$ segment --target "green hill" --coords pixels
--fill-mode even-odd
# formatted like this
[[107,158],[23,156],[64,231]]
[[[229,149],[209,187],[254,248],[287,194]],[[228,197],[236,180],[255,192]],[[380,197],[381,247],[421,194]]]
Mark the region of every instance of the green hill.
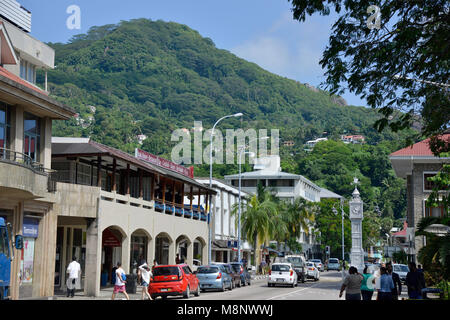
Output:
[[[293,140],[299,145],[326,132],[336,136],[344,132],[367,135],[369,143],[378,141],[382,137],[370,127],[378,117],[375,111],[362,107],[344,106],[340,97],[332,97],[326,92],[309,88],[305,84],[275,75],[224,50],[216,48],[211,39],[202,37],[199,33],[184,25],[144,19],[138,19],[117,24],[91,28],[87,34],[77,35],[66,44],[50,43],[56,52],[56,68],[48,73],[50,91],[55,98],[76,109],[81,118],[63,122],[55,122],[53,135],[62,136],[90,136],[98,141],[131,152],[138,144],[136,136],[141,133],[149,137],[141,147],[149,152],[168,155],[171,149],[170,134],[174,129],[194,127],[194,120],[202,121],[205,128],[209,128],[220,116],[241,111],[245,115],[240,124],[238,119],[231,119],[221,124],[221,128],[279,128],[281,140]],[[38,81],[43,83],[43,75],[39,74]],[[95,113],[88,107],[95,106]]]

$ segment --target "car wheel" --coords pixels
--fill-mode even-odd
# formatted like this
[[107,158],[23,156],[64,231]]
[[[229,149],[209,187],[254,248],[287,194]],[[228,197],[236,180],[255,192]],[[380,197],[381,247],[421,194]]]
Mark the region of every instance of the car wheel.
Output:
[[197,298],[200,294],[200,288],[198,284],[197,289],[194,294]]
[[292,284],[292,288],[295,288],[296,284],[295,280]]
[[304,283],[305,283],[305,280],[306,282],[305,276],[302,276],[301,282]]
[[248,283],[249,287],[251,284],[251,280],[249,278]]
[[158,296],[156,295],[151,295],[151,297],[154,301]]
[[183,298],[188,299],[189,299],[190,293],[190,289],[188,285],[184,294],[183,293]]
[[239,280],[237,286],[239,289],[241,286],[241,280]]
[[234,281],[230,281],[230,285],[229,289],[230,291],[233,290],[234,286]]
[[225,291],[225,284],[226,283],[222,282],[222,288],[219,290],[223,292]]

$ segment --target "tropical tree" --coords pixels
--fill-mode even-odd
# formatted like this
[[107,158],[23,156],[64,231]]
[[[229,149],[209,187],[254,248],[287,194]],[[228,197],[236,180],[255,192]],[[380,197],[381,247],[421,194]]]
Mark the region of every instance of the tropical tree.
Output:
[[[257,252],[258,244],[263,244],[271,240],[274,234],[277,233],[282,232],[283,225],[280,219],[277,204],[272,199],[272,197],[269,192],[264,191],[257,195],[253,195],[250,200],[241,204],[241,230],[243,238],[253,242],[254,252],[254,262],[257,263]],[[235,204],[233,208],[232,215],[238,215],[238,205]]]
[[302,230],[307,234],[309,234],[311,225],[312,227],[315,220],[315,216],[318,211],[318,207],[312,203],[302,198],[297,198],[292,202],[284,202],[279,205],[282,223],[284,227],[278,229],[287,229],[287,232],[278,233],[275,239],[280,242],[283,242],[288,245],[291,250],[301,250],[297,244]]
[[416,236],[425,236],[427,245],[421,248],[418,253],[418,259],[423,265],[425,270],[427,270],[428,279],[435,284],[444,279],[448,281],[450,280],[450,232],[443,236],[439,236],[433,233],[426,231],[427,227],[433,224],[440,224],[450,226],[450,218],[448,217],[441,218],[437,217],[423,217],[417,226]]

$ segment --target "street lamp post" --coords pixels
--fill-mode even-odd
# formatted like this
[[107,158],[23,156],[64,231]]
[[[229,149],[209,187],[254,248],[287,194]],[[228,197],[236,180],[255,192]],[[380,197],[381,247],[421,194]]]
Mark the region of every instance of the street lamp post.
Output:
[[[254,155],[254,153],[252,152],[244,152],[244,150],[249,146],[245,146],[245,145],[240,148],[239,149],[239,181],[238,212],[238,262],[242,261],[241,260],[241,172],[242,156],[243,154],[247,154]],[[253,139],[249,141],[248,145],[252,142],[256,140],[266,140],[269,138],[267,137],[262,137],[258,139]]]
[[[240,117],[244,115],[241,113],[235,113],[237,114],[229,115],[225,116],[216,121],[216,122],[213,127],[211,132],[210,143],[210,175],[209,184],[210,190],[212,187],[212,144],[214,132],[216,126],[221,120],[232,117]],[[211,210],[209,210],[209,238],[208,257],[208,261],[209,265],[211,263],[212,243],[212,237],[211,233],[212,233],[211,223],[212,219],[211,214]]]
[[[344,250],[344,218],[343,201],[343,197],[341,197],[340,200],[340,207],[342,219],[341,225],[342,223],[342,246],[341,244],[342,250],[342,261],[343,265],[342,272],[342,279],[344,279],[345,270],[344,269],[345,264],[344,259],[345,259]],[[338,213],[338,211],[333,207],[332,211],[336,216]]]

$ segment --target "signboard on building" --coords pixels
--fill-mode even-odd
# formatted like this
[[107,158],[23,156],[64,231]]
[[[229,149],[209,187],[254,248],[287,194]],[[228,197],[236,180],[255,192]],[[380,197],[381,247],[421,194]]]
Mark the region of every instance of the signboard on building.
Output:
[[23,227],[22,229],[23,233],[23,237],[37,238],[38,236],[39,222],[37,219],[27,218],[23,218]]
[[228,240],[227,243],[227,247],[230,248],[237,248],[238,246],[238,241],[236,241]]
[[140,149],[136,148],[135,151],[135,157],[141,160],[148,162],[152,164],[175,172],[194,179],[193,167],[186,168],[186,167],[177,164],[173,162],[168,160],[149,153]]

